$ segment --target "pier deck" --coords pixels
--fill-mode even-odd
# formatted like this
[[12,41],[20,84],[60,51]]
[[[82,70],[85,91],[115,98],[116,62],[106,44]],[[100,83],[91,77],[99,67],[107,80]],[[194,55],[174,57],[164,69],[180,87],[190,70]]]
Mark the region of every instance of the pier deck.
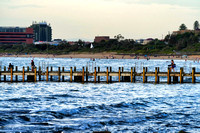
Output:
[[[47,68],[49,67],[47,67],[45,72],[41,71],[41,67],[37,68],[32,71],[29,70],[28,66],[25,72],[25,67],[20,71],[18,71],[18,67],[16,66],[15,70],[10,69],[9,71],[5,66],[3,71],[0,67],[0,82],[24,82],[29,81],[34,82],[43,81],[53,81],[53,77],[57,76],[57,81],[67,82],[65,79],[66,76],[70,77],[69,78],[68,82],[82,82],[83,83],[88,82],[88,78],[89,76],[93,78],[95,80],[91,81],[95,83],[100,82],[100,77],[103,77],[102,76],[106,77],[106,83],[119,82],[136,82],[136,77],[142,77],[142,81],[143,83],[147,83],[148,81],[148,77],[155,77],[155,79],[154,83],[160,83],[160,77],[164,77],[168,79],[165,82],[169,84],[174,83],[183,83],[183,77],[189,77],[193,78],[191,83],[195,83],[196,81],[196,77],[200,77],[200,72],[195,72],[195,68],[192,68],[192,72],[190,73],[185,73],[181,67],[179,72],[171,72],[169,68],[168,67],[167,72],[161,72],[159,71],[159,67],[156,67],[154,72],[147,72],[148,68],[147,67],[143,67],[143,71],[138,73],[135,67],[131,67],[131,71],[127,72],[128,71],[124,71],[123,67],[119,67],[118,71],[113,72],[111,67],[107,67],[106,71],[100,71],[100,67],[96,68],[95,66],[94,71],[95,72],[89,72],[87,67],[85,68],[83,67],[81,71],[76,71],[76,67],[72,68],[71,66],[69,71],[65,71],[63,66],[62,68],[62,72],[59,66],[56,71],[53,71],[53,67]],[[112,78],[113,76],[117,76],[118,81],[113,81]],[[22,76],[22,80],[20,81],[18,77],[18,76]],[[5,77],[7,76],[11,77],[9,79],[9,80]],[[45,80],[44,79],[42,80],[41,76],[45,77]]]

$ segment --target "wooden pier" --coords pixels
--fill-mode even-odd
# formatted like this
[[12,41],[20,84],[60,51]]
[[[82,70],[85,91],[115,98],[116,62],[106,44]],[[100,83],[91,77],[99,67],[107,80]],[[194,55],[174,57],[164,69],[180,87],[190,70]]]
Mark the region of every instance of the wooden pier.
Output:
[[[143,71],[139,73],[137,72],[135,67],[131,67],[131,71],[124,71],[124,67],[119,67],[118,71],[114,72],[112,71],[112,67],[108,67],[107,66],[106,71],[100,71],[100,67],[96,68],[95,66],[94,68],[94,72],[89,72],[87,67],[83,67],[81,71],[77,71],[75,66],[74,68],[70,67],[70,70],[66,71],[64,67],[60,68],[58,66],[57,70],[53,70],[53,67],[48,68],[47,66],[45,73],[41,71],[41,67],[37,68],[35,68],[32,72],[27,66],[25,71],[25,67],[23,67],[21,71],[19,71],[17,65],[13,71],[12,69],[8,70],[5,66],[3,70],[0,67],[0,82],[31,82],[44,81],[51,82],[49,81],[68,82],[79,82],[83,83],[88,82],[88,77],[93,78],[93,81],[89,81],[92,82],[97,83],[104,82],[108,83],[119,82],[128,82],[135,83],[136,81],[136,77],[142,77],[142,82],[144,83],[148,83],[148,77],[155,77],[155,81],[151,82],[156,84],[160,82],[160,78],[164,76],[167,80],[163,82],[168,84],[175,83],[184,83],[183,78],[184,77],[188,77],[192,78],[192,82],[190,83],[195,83],[196,81],[195,82],[196,77],[200,77],[200,72],[195,72],[195,68],[192,68],[192,72],[190,73],[185,73],[182,67],[179,72],[171,72],[169,68],[168,67],[167,72],[160,72],[159,66],[154,69],[156,70],[152,72],[148,72],[148,68],[147,67],[143,67]],[[102,76],[106,77],[106,81],[100,81],[100,77],[102,77]],[[113,81],[112,76],[116,76],[118,80],[117,81]],[[67,75],[69,77],[68,81],[64,79]],[[22,76],[21,80],[19,80],[19,76]],[[56,76],[55,80],[53,77],[55,77]],[[5,77],[9,76],[9,78]],[[42,81],[42,77],[43,75],[43,79]]]

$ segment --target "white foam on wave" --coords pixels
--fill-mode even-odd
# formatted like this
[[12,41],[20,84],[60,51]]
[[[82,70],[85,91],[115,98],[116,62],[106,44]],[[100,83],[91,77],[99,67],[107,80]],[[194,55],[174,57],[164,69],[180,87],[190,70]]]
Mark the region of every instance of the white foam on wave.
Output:
[[[178,118],[181,119],[185,117],[184,115],[190,115],[189,119],[192,121],[198,121],[200,106],[199,107],[200,99],[200,84],[173,84],[169,85],[165,84],[160,84],[124,83],[102,84],[95,84],[91,83],[85,84],[61,82],[39,82],[35,83],[0,83],[0,112],[18,110],[30,110],[30,114],[23,114],[24,115],[30,115],[31,121],[47,122],[55,124],[54,126],[64,125],[63,126],[71,125],[76,130],[87,130],[96,126],[102,128],[105,123],[112,131],[118,131],[117,127],[123,130],[128,129],[132,130],[133,123],[137,123],[144,122],[145,124],[140,124],[133,126],[139,131],[143,131],[151,128],[151,126],[157,129],[163,128],[163,125],[157,124],[155,119],[159,119],[162,123],[167,124],[163,121],[179,121]],[[118,67],[124,66],[127,72],[134,64],[143,62],[149,67],[149,71],[154,71],[156,66],[160,66],[162,71],[166,71],[169,63],[164,60],[152,60],[148,61],[142,60],[132,60],[129,59],[125,60],[97,60],[97,64],[104,70],[109,66],[114,65],[113,71],[118,70]],[[53,60],[49,59],[35,58],[35,61],[49,61],[54,68],[58,67],[61,64],[66,67],[77,65],[81,71],[83,65],[88,59],[55,59]],[[29,65],[30,58],[23,58],[24,62],[22,62],[22,58],[1,58],[3,65],[6,65],[12,61],[16,63],[15,65]],[[176,64],[181,67],[184,61],[175,61]],[[22,114],[17,113],[11,114],[15,117]],[[119,122],[125,122],[127,125],[120,125]],[[199,68],[198,63],[191,64]],[[62,121],[64,118],[67,122]],[[60,115],[62,118],[58,119]]]

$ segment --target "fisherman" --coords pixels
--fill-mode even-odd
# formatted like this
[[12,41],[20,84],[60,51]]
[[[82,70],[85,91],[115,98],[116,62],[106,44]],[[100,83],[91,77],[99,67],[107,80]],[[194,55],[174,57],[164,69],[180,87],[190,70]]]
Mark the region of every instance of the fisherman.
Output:
[[10,71],[12,67],[12,69],[12,71],[14,67],[10,62],[9,64],[8,71]]

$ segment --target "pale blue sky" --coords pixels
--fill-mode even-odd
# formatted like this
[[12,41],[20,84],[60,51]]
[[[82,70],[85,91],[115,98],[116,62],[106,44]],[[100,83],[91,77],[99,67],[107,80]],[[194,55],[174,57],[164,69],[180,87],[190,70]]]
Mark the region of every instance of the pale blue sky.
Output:
[[194,21],[196,20],[200,21],[200,8],[198,7],[200,4],[200,0],[0,0],[0,26],[27,26],[31,25],[32,21],[40,21],[44,20],[51,24],[53,31],[53,38],[58,38],[70,40],[79,38],[89,40],[93,40],[94,36],[99,35],[107,35],[112,37],[118,34],[121,34],[127,38],[137,39],[142,38],[147,38],[151,37],[156,38],[162,38],[162,34],[164,37],[169,31],[171,32],[178,29],[178,28],[181,23],[185,23],[188,28],[192,29]]

